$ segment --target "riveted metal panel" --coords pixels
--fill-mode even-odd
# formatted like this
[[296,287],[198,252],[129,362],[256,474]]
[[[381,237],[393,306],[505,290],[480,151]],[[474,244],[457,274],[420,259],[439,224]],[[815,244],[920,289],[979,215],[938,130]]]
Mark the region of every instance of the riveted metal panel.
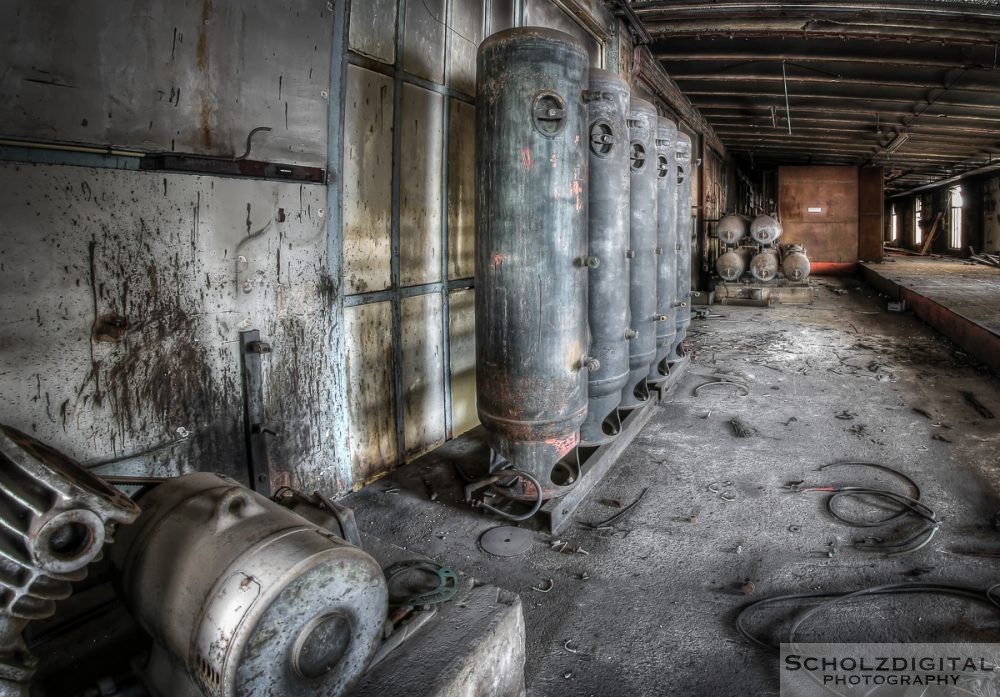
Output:
[[476,402],[475,347],[475,289],[453,290],[449,295],[449,329],[453,435],[457,436],[479,425]]
[[331,399],[333,378],[325,345],[331,331],[331,282],[326,274],[325,189],[319,186],[51,165],[0,164],[0,209],[4,210],[3,244],[0,248],[0,308],[6,321],[0,344],[0,421],[25,431],[106,474],[165,475],[206,468],[245,479],[239,331],[257,328],[273,350],[262,359],[266,425],[278,435],[269,437],[273,484],[336,490],[340,476],[328,466],[336,457],[330,432],[334,411],[345,407]]
[[388,470],[397,463],[398,453],[394,413],[395,405],[395,388],[392,340],[392,308],[388,301],[345,308],[346,350],[348,369],[348,401],[353,472],[355,484],[361,484]]
[[406,3],[404,32],[402,52],[404,70],[417,76],[439,84],[444,83],[444,56],[447,0],[412,0]]
[[443,96],[405,82],[402,87],[401,124],[400,190],[400,280],[403,285],[413,285],[433,282],[441,278],[442,162]]
[[395,49],[397,0],[364,0],[351,3],[349,26],[349,48],[354,52],[391,64],[395,62]]
[[404,459],[412,459],[444,442],[445,438],[442,328],[442,302],[440,293],[431,293],[402,299],[401,330],[405,449]]
[[475,107],[459,100],[450,99],[450,109],[448,143],[448,259],[449,279],[472,277],[474,272],[475,218],[475,190],[474,186],[475,158]]
[[146,151],[172,151],[231,157],[243,153],[249,130],[263,126],[273,129],[254,138],[253,158],[325,167],[332,14],[325,3],[311,0],[245,0],[238,3],[201,0],[186,2],[154,2],[150,0],[81,0],[69,3],[52,0],[0,4],[0,132],[3,137],[105,144]]
[[600,67],[602,62],[602,48],[601,43],[568,14],[549,0],[524,0],[525,26],[536,26],[554,29],[570,34],[581,41],[587,48],[592,66]]
[[344,253],[344,291],[349,294],[380,290],[390,287],[393,85],[391,78],[350,64],[347,70],[344,127],[343,205]]
[[476,51],[484,36],[484,13],[487,4],[476,0],[454,0],[453,4],[451,25],[452,29],[449,68],[449,86],[454,90],[470,95],[475,95]]

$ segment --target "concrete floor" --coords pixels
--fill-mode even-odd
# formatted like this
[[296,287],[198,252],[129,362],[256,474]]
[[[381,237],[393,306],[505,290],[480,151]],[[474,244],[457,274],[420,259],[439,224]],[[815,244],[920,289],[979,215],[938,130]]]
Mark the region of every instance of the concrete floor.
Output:
[[[501,521],[468,509],[461,501],[461,483],[451,467],[417,461],[348,498],[364,531],[521,595],[526,615],[528,695],[778,695],[776,655],[748,644],[733,627],[737,610],[755,599],[796,592],[843,590],[914,580],[983,586],[997,580],[997,558],[950,554],[956,547],[1000,551],[995,516],[1000,509],[1000,420],[986,420],[964,402],[960,390],[970,390],[1000,417],[1000,379],[966,362],[949,343],[908,314],[889,314],[873,291],[851,279],[818,279],[814,306],[715,307],[722,317],[692,323],[693,362],[686,376],[578,512],[578,521],[599,521],[617,512],[612,501],[630,503],[648,486],[646,497],[610,531],[597,532],[576,524],[559,538],[589,554],[557,552],[549,535],[534,530],[535,544],[521,556],[497,559],[479,550],[478,537]],[[921,485],[924,500],[943,518],[944,526],[930,545],[914,553],[892,558],[851,548],[852,539],[874,534],[894,540],[893,528],[867,532],[840,524],[825,513],[825,494],[787,492],[787,482],[876,484],[902,490],[890,475],[840,469],[819,474],[817,466],[841,460],[871,460],[901,469]],[[798,636],[816,641],[1000,641],[1000,617],[966,602],[929,596],[860,600],[811,621]],[[718,371],[742,374],[751,386],[748,398],[733,397],[724,387],[693,396],[692,389]],[[755,625],[773,641],[795,607],[753,618]],[[759,431],[755,437],[737,438],[729,421],[737,416]],[[555,586],[548,594],[531,589],[549,583]],[[732,502],[708,489],[731,492]],[[741,587],[748,579],[754,587],[747,596]]]
[[887,255],[883,264],[868,263],[864,265],[890,280],[928,298],[968,319],[981,325],[995,333],[1000,334],[1000,303],[996,302],[1000,294],[1000,269],[979,264],[968,264],[959,259],[943,257],[914,257],[897,254]]

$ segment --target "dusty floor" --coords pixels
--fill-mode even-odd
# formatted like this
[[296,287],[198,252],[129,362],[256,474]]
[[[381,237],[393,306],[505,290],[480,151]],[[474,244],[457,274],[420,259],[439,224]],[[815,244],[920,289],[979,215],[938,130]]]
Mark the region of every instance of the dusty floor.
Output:
[[883,264],[866,264],[869,268],[891,280],[950,309],[966,318],[985,326],[996,333],[1000,333],[1000,304],[996,301],[1000,290],[1000,269],[979,264],[968,264],[963,260],[945,257],[916,257],[894,254],[887,256]]
[[[610,531],[597,532],[577,524],[560,537],[590,554],[558,552],[547,534],[536,530],[534,545],[520,557],[495,558],[478,549],[478,537],[501,521],[470,510],[460,501],[460,483],[450,468],[413,463],[348,499],[365,531],[453,566],[477,578],[521,593],[526,617],[528,646],[526,674],[529,695],[777,695],[776,656],[745,641],[733,626],[737,611],[753,599],[814,590],[853,590],[876,584],[918,581],[986,586],[998,580],[998,558],[952,554],[960,548],[1000,552],[995,516],[1000,509],[1000,419],[987,420],[967,405],[959,391],[970,390],[1000,417],[1000,380],[967,362],[952,346],[911,316],[886,313],[875,293],[853,280],[820,279],[814,305],[773,308],[714,307],[724,318],[695,321],[691,329],[695,356],[689,372],[576,515],[579,521],[599,521],[617,512],[611,500],[630,503],[648,486],[646,497]],[[843,460],[868,460],[896,467],[920,483],[924,499],[945,522],[933,542],[915,553],[893,557],[853,549],[850,542],[870,534],[898,540],[912,525],[866,531],[841,525],[825,513],[825,494],[788,492],[786,483],[863,483],[904,490],[890,475],[846,469],[816,472],[817,466]],[[848,604],[809,622],[799,636],[817,641],[934,640],[1000,641],[1000,617],[963,601],[913,595],[904,599],[882,597]],[[739,399],[723,387],[692,396],[692,388],[720,370],[745,376],[751,395]],[[758,631],[774,641],[794,605],[751,618]],[[759,432],[751,438],[737,438],[729,421],[737,416]],[[534,591],[549,579],[555,583],[551,593]],[[839,295],[830,288],[842,285],[850,291]]]

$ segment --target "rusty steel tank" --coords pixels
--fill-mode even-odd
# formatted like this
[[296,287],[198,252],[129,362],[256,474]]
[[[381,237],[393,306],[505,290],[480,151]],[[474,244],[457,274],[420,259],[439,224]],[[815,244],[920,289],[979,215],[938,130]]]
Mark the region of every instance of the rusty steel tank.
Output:
[[676,335],[667,361],[672,362],[682,359],[681,346],[691,321],[690,301],[691,297],[692,233],[691,199],[692,183],[692,144],[689,136],[679,130],[676,143],[677,171],[677,223],[676,228],[677,242],[676,247],[677,269],[676,273],[677,299]]
[[[479,419],[490,435],[491,470],[525,473],[540,483],[543,498],[564,494],[574,475],[552,481],[553,467],[579,443],[579,429],[587,413],[587,371],[600,366],[588,356],[587,299],[588,270],[587,189],[587,107],[583,98],[589,82],[589,55],[582,43],[568,34],[548,29],[528,27],[501,31],[481,42],[477,58],[476,154],[476,370]],[[537,495],[534,485],[525,487],[527,496]]]
[[588,415],[580,430],[581,444],[591,446],[603,444],[613,439],[620,429],[617,410],[629,373],[629,262],[627,255],[629,244],[629,143],[627,119],[630,100],[630,89],[627,83],[612,72],[592,68],[590,74],[589,125],[588,141],[589,159],[589,322],[591,337],[589,355],[599,362],[599,367],[588,374]]
[[811,265],[803,247],[796,244],[790,244],[785,247],[782,262],[782,271],[787,280],[797,282],[805,281],[810,276]]
[[743,255],[735,249],[731,249],[720,255],[715,264],[716,273],[722,280],[731,282],[736,281],[746,272],[746,261]]
[[779,268],[779,264],[777,250],[771,247],[765,247],[753,257],[750,263],[750,271],[752,275],[756,280],[764,282],[772,280],[776,277]]
[[656,140],[657,162],[657,303],[656,332],[656,355],[647,377],[647,383],[653,385],[663,382],[669,375],[668,359],[676,334],[676,233],[677,171],[675,143],[677,138],[677,128],[673,120],[660,116],[658,120]]
[[631,258],[629,288],[632,337],[629,346],[630,375],[622,392],[621,409],[635,409],[648,400],[647,376],[656,354],[656,343],[657,223],[657,156],[655,143],[658,117],[655,107],[647,101],[632,97],[629,118],[630,144],[630,252]]
[[749,234],[749,221],[745,218],[737,214],[727,214],[720,219],[717,225],[716,234],[719,240],[728,246],[735,246]]
[[764,245],[770,245],[777,241],[780,237],[783,231],[781,223],[775,218],[769,215],[761,214],[756,217],[751,224],[750,229],[750,236],[758,243]]

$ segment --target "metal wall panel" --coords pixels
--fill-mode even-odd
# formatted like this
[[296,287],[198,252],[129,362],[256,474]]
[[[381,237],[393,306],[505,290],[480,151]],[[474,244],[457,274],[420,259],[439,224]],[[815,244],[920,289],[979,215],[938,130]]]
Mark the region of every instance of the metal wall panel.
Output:
[[413,285],[437,281],[441,278],[442,169],[444,96],[404,82],[401,109],[401,152],[406,154],[400,157],[400,279],[401,285]]
[[450,105],[448,144],[448,265],[450,278],[468,278],[474,275],[475,213],[474,170],[475,164],[475,107],[459,100],[450,99]]
[[393,116],[393,83],[391,78],[350,64],[347,69],[344,134],[345,138],[343,176],[344,292],[350,294],[384,289],[390,287],[391,227],[392,132]]
[[0,123],[0,137],[105,144],[150,151],[174,151],[231,157],[243,153],[248,131],[261,125],[274,129],[254,139],[253,158],[325,167],[332,14],[325,3],[308,0],[272,0],[161,2],[150,0],[81,0],[69,3],[56,0],[14,0],[0,4]]
[[782,244],[797,243],[804,247],[810,259],[815,262],[858,262],[859,198],[858,193],[859,171],[857,167],[829,166],[785,166],[778,169],[778,207],[784,230],[781,240]]
[[444,83],[444,67],[446,0],[412,0],[406,3],[403,46],[403,68],[410,73],[439,84]]
[[349,46],[351,50],[389,64],[395,63],[395,48],[397,5],[397,0],[362,0],[351,3],[349,25]]
[[412,459],[444,442],[445,438],[442,321],[442,301],[440,293],[431,293],[403,299],[401,310],[402,373],[404,392],[404,459]]
[[591,57],[591,66],[601,67],[603,58],[602,44],[596,39],[568,14],[548,0],[524,0],[525,26],[539,26],[559,30],[577,37],[586,46]]
[[450,366],[452,393],[452,407],[453,435],[457,436],[479,424],[477,409],[475,363],[476,358],[475,345],[475,291],[471,289],[451,291],[449,296],[450,314],[449,318]]
[[330,430],[334,411],[345,407],[335,400],[326,342],[332,329],[330,281],[326,274],[325,189],[320,186],[50,165],[21,165],[0,163],[0,208],[3,212],[3,244],[0,248],[0,311],[6,320],[0,346],[0,420],[33,435],[107,474],[172,475],[195,469],[210,469],[246,479],[238,332],[257,328],[274,349],[264,357],[265,408],[269,427],[278,434],[269,441],[273,464],[272,483],[334,490],[348,473],[330,470],[335,457]]
[[489,10],[488,25],[486,34],[489,35],[508,28],[515,26],[515,4],[514,0],[492,0],[489,4]]
[[353,471],[355,485],[360,485],[388,470],[398,462],[398,452],[394,414],[395,408],[395,388],[392,340],[392,308],[388,301],[345,308],[345,322],[348,374],[348,406],[350,418],[350,434]]
[[476,0],[453,0],[451,47],[449,66],[449,85],[452,89],[468,95],[475,95],[476,57],[478,46],[483,39],[484,29],[484,11],[487,4]]

